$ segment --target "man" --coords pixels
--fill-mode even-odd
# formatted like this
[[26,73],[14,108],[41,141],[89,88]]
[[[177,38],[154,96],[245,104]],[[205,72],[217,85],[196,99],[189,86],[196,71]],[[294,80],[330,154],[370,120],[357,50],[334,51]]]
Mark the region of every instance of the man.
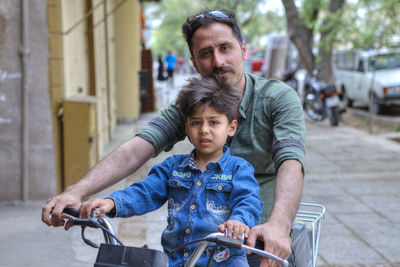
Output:
[[[290,236],[291,226],[301,198],[303,181],[304,144],[305,127],[301,104],[294,90],[279,81],[265,79],[249,74],[244,74],[244,62],[247,58],[246,44],[243,40],[234,14],[227,10],[206,10],[187,19],[183,26],[183,32],[192,55],[191,59],[196,70],[203,76],[215,73],[223,77],[227,82],[243,91],[243,97],[238,110],[238,130],[229,143],[232,154],[242,157],[251,163],[255,170],[255,176],[260,185],[260,196],[264,203],[264,207],[261,224],[251,229],[247,243],[254,246],[257,238],[264,242],[265,250],[285,259],[289,257],[291,250],[291,241]],[[133,138],[123,144],[86,174],[81,180],[66,189],[64,193],[49,200],[43,209],[42,220],[49,225],[59,226],[64,225],[61,214],[63,207],[79,205],[82,198],[97,192],[117,182],[135,171],[145,162],[162,151],[170,149],[176,142],[185,138],[184,118],[175,105],[171,105],[164,110]],[[263,258],[260,266],[277,266],[276,262]],[[47,218],[52,211],[52,222]]]
[[174,70],[175,68],[176,58],[172,49],[168,53],[168,54],[165,59],[166,63],[167,61],[167,66],[168,80],[171,82],[173,79]]

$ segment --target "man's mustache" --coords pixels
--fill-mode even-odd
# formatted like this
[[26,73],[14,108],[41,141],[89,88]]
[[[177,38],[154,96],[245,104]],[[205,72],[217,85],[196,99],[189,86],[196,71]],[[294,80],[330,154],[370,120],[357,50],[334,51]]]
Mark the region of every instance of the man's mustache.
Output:
[[222,72],[234,72],[234,69],[232,67],[228,66],[223,66],[221,67],[216,67],[213,69],[213,73],[216,74],[220,74]]

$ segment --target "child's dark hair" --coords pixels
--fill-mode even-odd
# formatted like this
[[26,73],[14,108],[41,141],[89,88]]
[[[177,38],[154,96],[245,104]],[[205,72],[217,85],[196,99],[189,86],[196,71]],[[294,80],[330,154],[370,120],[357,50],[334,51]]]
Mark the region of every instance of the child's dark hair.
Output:
[[204,105],[204,108],[208,107],[212,107],[218,112],[227,116],[229,122],[232,122],[236,117],[237,110],[242,97],[242,92],[238,89],[228,84],[218,75],[213,75],[205,77],[194,77],[188,80],[188,82],[179,93],[176,104],[185,117],[185,120],[193,114],[200,106]]

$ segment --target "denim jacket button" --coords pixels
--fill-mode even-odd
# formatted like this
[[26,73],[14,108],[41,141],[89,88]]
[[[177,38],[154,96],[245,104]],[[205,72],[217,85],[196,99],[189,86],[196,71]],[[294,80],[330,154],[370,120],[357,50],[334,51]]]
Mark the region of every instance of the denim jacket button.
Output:
[[189,255],[188,251],[187,253],[186,251],[184,254],[184,257],[188,257]]
[[222,186],[218,186],[218,190],[222,190]]
[[188,227],[185,231],[188,235],[191,231]]
[[197,186],[201,186],[201,182],[199,181],[195,184],[197,184]]
[[193,211],[196,207],[193,203],[190,207]]

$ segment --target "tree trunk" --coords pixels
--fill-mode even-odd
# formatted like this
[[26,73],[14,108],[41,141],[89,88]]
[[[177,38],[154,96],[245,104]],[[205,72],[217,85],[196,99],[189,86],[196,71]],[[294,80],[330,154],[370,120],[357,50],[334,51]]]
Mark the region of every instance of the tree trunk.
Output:
[[295,5],[293,0],[282,0],[285,10],[286,14],[287,26],[287,30],[289,38],[296,47],[301,61],[309,74],[312,74],[315,64],[315,57],[312,52],[313,45],[313,41],[312,30],[306,27],[300,17],[296,6]]
[[[333,83],[334,81],[332,65],[332,41],[329,41],[326,39],[334,37],[331,35],[337,35],[334,31],[335,23],[332,23],[333,16],[328,16],[323,22],[323,27],[321,31],[321,37],[320,41],[324,44],[319,47],[319,55],[321,60],[318,66],[319,71],[318,78],[325,81],[329,83]],[[331,0],[329,4],[329,15],[333,14],[343,7],[345,0]]]

